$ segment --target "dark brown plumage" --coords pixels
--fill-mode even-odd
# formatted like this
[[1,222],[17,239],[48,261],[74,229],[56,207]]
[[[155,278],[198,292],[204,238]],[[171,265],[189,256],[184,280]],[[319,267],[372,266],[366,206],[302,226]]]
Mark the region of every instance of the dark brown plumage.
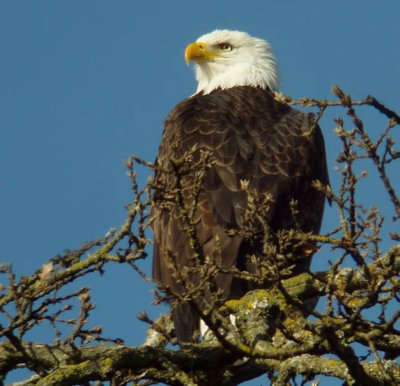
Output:
[[[209,150],[213,166],[206,172],[201,188],[195,216],[197,239],[204,256],[215,256],[215,242],[219,243],[221,252],[215,264],[227,268],[235,266],[241,269],[251,270],[247,259],[249,252],[262,256],[261,246],[250,247],[249,242],[239,235],[227,235],[230,229],[240,229],[243,225],[243,210],[246,206],[246,194],[241,187],[241,180],[249,180],[249,186],[261,193],[271,193],[272,201],[266,220],[273,231],[296,228],[289,206],[290,199],[297,200],[299,213],[297,225],[304,231],[319,232],[324,206],[325,197],[311,186],[312,181],[319,180],[324,184],[329,184],[323,137],[311,114],[305,114],[275,100],[271,91],[257,87],[239,86],[224,90],[218,89],[206,95],[197,94],[185,100],[176,106],[165,121],[165,128],[157,160],[156,189],[152,213],[155,239],[153,262],[153,276],[158,283],[181,295],[185,293],[185,289],[172,272],[171,261],[177,269],[193,266],[193,249],[189,244],[183,221],[175,204],[162,205],[165,191],[171,191],[174,183],[170,173],[172,169],[171,160],[178,159],[194,146],[198,146],[192,162],[196,162],[196,157],[202,149]],[[178,339],[182,342],[190,341],[200,324],[195,308],[187,303],[181,302],[173,309],[172,313]],[[222,290],[226,298],[240,297],[250,289],[246,282],[234,279],[232,274],[221,274],[216,279],[216,286]],[[182,179],[184,185],[193,183],[195,169],[189,166],[189,171]],[[307,269],[308,261],[300,269]]]

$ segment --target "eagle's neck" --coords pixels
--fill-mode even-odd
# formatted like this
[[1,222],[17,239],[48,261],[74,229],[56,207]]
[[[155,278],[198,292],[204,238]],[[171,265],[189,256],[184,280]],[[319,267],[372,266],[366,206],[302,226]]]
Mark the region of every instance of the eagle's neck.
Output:
[[202,92],[207,95],[216,89],[225,89],[237,86],[251,86],[255,87],[268,88],[272,91],[278,91],[279,87],[279,77],[276,63],[273,57],[271,56],[257,62],[253,63],[245,61],[241,62],[231,63],[227,61],[223,61],[203,62],[196,65],[196,77],[198,84],[197,93]]

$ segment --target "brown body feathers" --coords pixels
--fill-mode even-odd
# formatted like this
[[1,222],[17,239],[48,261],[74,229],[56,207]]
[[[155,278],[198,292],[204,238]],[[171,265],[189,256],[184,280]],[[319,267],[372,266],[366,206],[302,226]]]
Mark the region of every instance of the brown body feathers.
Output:
[[[300,228],[301,231],[319,233],[324,207],[325,196],[312,187],[312,182],[316,180],[329,185],[323,137],[311,114],[305,114],[275,100],[271,91],[256,87],[240,86],[224,90],[217,89],[207,95],[197,94],[178,104],[165,121],[165,128],[157,160],[156,189],[152,213],[155,238],[153,268],[154,279],[172,292],[183,296],[188,289],[174,272],[196,265],[195,258],[196,247],[201,249],[202,256],[214,259],[213,263],[225,269],[232,267],[250,271],[249,254],[262,256],[262,244],[251,244],[237,231],[244,227],[243,212],[247,204],[247,196],[242,181],[248,181],[248,187],[262,194],[267,192],[271,198],[266,220],[273,232],[283,229]],[[176,304],[172,313],[178,339],[182,342],[191,341],[194,333],[199,327],[198,313],[192,304],[181,301]],[[251,288],[246,281],[235,279],[233,274],[226,273],[217,275],[214,285],[221,290],[225,298],[239,298]],[[188,227],[178,203],[173,197],[179,172],[184,204],[196,202],[196,208],[190,222],[195,228],[197,246],[189,242]],[[199,164],[200,153],[204,150],[208,152],[211,163],[209,168],[203,169],[204,175],[200,180],[195,174]],[[193,154],[184,166],[177,170],[176,161],[192,150]],[[298,213],[295,222],[290,207],[290,200],[296,200]],[[195,182],[201,181],[196,193],[190,188]],[[306,269],[310,262],[305,262],[300,269]],[[192,196],[197,193],[195,201]]]

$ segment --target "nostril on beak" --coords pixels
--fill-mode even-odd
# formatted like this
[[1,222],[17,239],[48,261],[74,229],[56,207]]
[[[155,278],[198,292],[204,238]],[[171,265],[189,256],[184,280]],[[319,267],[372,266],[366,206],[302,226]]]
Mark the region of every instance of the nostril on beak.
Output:
[[198,48],[201,48],[199,49],[204,50],[204,45],[202,44],[198,44]]

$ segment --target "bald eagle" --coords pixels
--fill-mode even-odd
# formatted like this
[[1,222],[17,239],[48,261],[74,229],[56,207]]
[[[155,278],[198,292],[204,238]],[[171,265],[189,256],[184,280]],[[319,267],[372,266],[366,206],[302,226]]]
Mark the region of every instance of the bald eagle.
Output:
[[[248,280],[235,277],[234,271],[254,272],[254,257],[263,258],[263,244],[247,238],[239,231],[246,226],[245,211],[249,201],[244,184],[262,195],[269,195],[268,211],[261,211],[272,232],[294,229],[315,233],[319,233],[324,207],[324,195],[311,186],[316,179],[329,185],[324,143],[320,129],[311,115],[296,110],[273,97],[280,86],[276,62],[270,46],[267,42],[239,31],[215,30],[187,46],[185,53],[186,63],[194,62],[198,87],[196,93],[179,103],[171,112],[165,122],[163,135],[156,163],[155,190],[152,211],[152,226],[154,233],[153,276],[160,287],[177,296],[178,300],[173,302],[172,315],[178,342],[191,342],[199,329],[201,309],[207,302],[207,295],[199,293],[198,298],[193,294],[200,279],[196,275],[200,256],[222,270],[210,279],[208,291],[217,291],[226,299],[239,298],[255,286]],[[210,156],[210,164],[199,179],[200,158],[205,151]],[[310,261],[306,260],[298,264],[297,273],[308,269]],[[290,205],[294,199],[297,203],[297,214],[295,219]],[[185,165],[178,170],[179,159],[185,159]],[[192,189],[197,184],[197,193]],[[192,279],[191,287],[186,284]]]

